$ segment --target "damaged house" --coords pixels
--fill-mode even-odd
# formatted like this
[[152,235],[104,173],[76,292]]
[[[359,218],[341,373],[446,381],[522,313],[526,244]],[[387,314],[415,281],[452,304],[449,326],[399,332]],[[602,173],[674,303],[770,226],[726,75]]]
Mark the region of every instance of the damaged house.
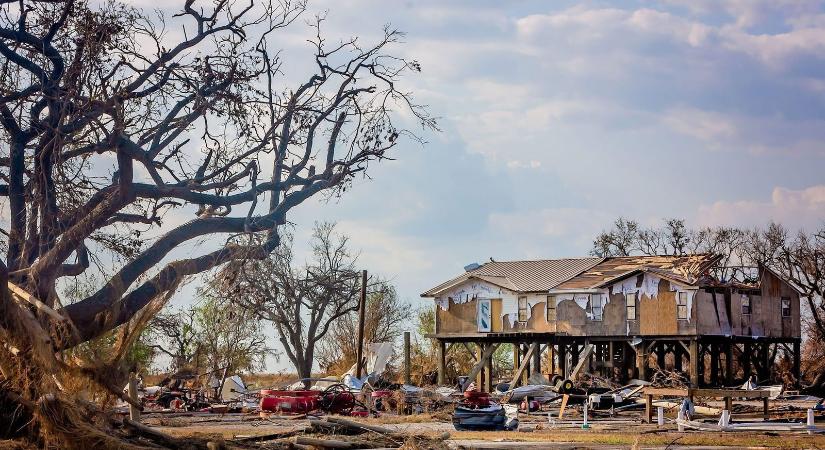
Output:
[[[652,367],[687,371],[692,385],[731,385],[754,376],[761,381],[769,378],[772,361],[779,352],[791,355],[793,375],[799,380],[801,328],[800,321],[800,292],[767,267],[737,270],[720,267],[718,254],[698,254],[681,256],[644,256],[491,262],[466,266],[464,273],[420,295],[434,300],[436,313],[435,334],[428,336],[436,341],[439,355],[439,384],[445,383],[445,356],[448,345],[476,346],[476,364],[471,373],[489,392],[493,386],[492,353],[503,343],[514,344],[515,383],[525,382],[532,373],[543,373],[567,378],[575,368],[586,364],[591,371],[620,381],[649,378]],[[729,274],[725,280],[719,273]]]

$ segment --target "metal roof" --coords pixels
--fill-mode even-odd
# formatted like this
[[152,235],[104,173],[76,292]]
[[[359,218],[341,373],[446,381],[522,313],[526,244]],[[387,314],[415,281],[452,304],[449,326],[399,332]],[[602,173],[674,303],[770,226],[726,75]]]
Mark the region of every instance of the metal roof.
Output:
[[517,292],[545,292],[557,285],[598,264],[604,258],[587,258],[550,259],[542,260],[500,261],[487,262],[479,267],[438,285],[423,293],[421,297],[434,297],[445,290],[472,278],[483,280],[495,285]]

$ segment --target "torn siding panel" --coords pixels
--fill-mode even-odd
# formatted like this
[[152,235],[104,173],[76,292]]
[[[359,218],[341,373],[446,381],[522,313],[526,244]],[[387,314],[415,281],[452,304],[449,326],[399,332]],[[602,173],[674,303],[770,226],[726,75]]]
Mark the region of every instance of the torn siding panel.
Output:
[[471,301],[476,298],[500,298],[504,292],[509,292],[507,290],[486,282],[474,280],[469,280],[458,285],[441,296],[434,299],[436,305],[443,309],[448,309],[450,304],[459,304]]
[[[439,333],[462,332],[477,332],[477,299],[490,299],[492,313],[491,332],[522,330],[529,330],[531,321],[542,329],[547,329],[545,302],[546,304],[547,294],[520,294],[481,280],[469,280],[456,286],[435,299],[437,313],[440,320],[439,325]],[[523,323],[518,322],[519,305],[519,297],[526,297],[528,321]]]
[[650,298],[656,297],[658,294],[661,278],[648,274],[641,274],[628,278],[610,286],[609,286],[611,293],[619,293],[626,294],[632,292],[637,292],[639,296],[646,295]]
[[[722,292],[713,292],[704,289],[696,291],[693,302],[695,308],[696,326],[697,332],[701,334],[716,335],[730,335],[735,333],[739,326],[739,318],[732,315],[733,319],[728,317],[727,306],[725,305],[726,297]],[[736,300],[734,303],[735,308],[741,309],[739,297],[735,296]]]
[[477,331],[476,313],[477,305],[475,300],[461,303],[449,302],[448,308],[443,309],[439,307],[436,308],[436,316],[439,333],[468,333]]

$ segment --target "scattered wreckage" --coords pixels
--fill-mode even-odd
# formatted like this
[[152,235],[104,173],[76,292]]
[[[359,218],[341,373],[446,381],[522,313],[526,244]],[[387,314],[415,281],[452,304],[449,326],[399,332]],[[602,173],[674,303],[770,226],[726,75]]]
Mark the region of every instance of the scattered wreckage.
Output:
[[[421,387],[408,384],[392,384],[381,378],[391,353],[385,348],[373,345],[367,354],[366,375],[357,379],[354,368],[339,377],[301,379],[289,385],[273,388],[255,389],[247,385],[241,377],[211,374],[190,375],[164,380],[163,385],[142,389],[140,397],[146,409],[158,411],[186,411],[220,413],[244,412],[259,415],[263,419],[274,416],[306,418],[317,432],[330,431],[334,435],[343,429],[332,420],[339,416],[364,417],[388,414],[410,415],[426,413],[450,420],[456,431],[505,431],[518,429],[520,424],[544,423],[551,427],[575,425],[587,430],[591,423],[665,423],[665,411],[671,415],[667,421],[680,429],[721,432],[739,431],[796,432],[819,433],[824,431],[814,425],[815,415],[825,412],[822,399],[785,391],[781,385],[760,386],[753,379],[741,386],[718,389],[693,389],[683,372],[659,371],[648,381],[632,380],[623,386],[582,369],[573,371],[569,379],[554,375],[549,379],[535,372],[523,386],[499,382],[491,392],[484,392],[464,376],[457,387]],[[764,418],[759,422],[748,421],[757,411],[752,400],[764,400]],[[724,408],[696,402],[706,398],[724,398]],[[768,399],[785,405],[774,409],[774,417],[768,421]],[[200,388],[191,381],[205,376],[207,380]],[[798,415],[807,409],[809,416],[800,423]]]

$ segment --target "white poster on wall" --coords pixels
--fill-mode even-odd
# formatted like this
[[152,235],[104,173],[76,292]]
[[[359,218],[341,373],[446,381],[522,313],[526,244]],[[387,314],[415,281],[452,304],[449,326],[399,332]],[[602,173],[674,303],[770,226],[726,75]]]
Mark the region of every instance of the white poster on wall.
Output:
[[492,311],[491,310],[491,299],[485,299],[481,298],[477,300],[477,323],[479,332],[490,332],[491,330]]

